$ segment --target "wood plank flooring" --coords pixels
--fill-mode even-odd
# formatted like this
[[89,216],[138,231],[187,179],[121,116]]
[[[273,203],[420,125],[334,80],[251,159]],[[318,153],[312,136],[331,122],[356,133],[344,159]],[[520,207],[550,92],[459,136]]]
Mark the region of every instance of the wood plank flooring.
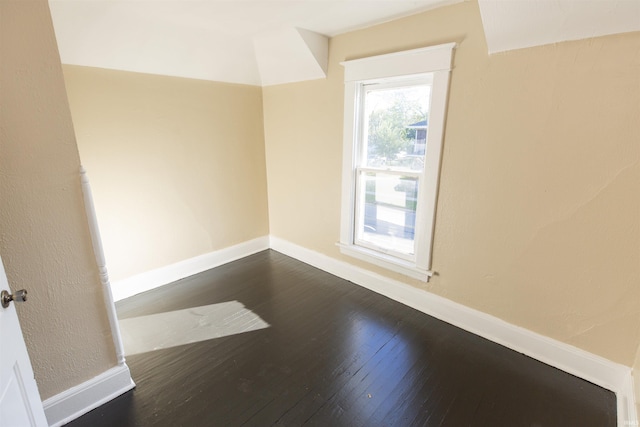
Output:
[[612,427],[616,425],[616,403],[614,393],[464,331],[346,281],[273,251],[266,251],[117,303],[119,319],[124,319],[236,300],[271,325],[264,329],[128,356],[127,361],[137,388],[72,422],[68,426],[332,426],[507,426]]

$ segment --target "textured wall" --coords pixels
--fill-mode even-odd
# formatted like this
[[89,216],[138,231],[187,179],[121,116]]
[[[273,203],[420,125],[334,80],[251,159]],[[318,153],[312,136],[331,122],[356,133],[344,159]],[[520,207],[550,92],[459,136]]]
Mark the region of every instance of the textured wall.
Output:
[[65,65],[63,69],[81,158],[90,178],[111,281],[125,278],[269,234],[268,227],[261,88],[255,87]]
[[79,159],[65,89],[62,72],[47,1],[0,1],[0,229],[0,251],[12,289],[26,288],[29,293],[29,302],[16,306],[41,395],[45,399],[95,376],[114,366],[116,361],[100,283],[91,244],[79,180]]
[[[628,366],[632,366],[640,338],[640,133],[640,32],[544,46],[488,56],[477,2],[466,2],[332,38],[330,48],[329,77],[325,80],[270,87],[263,89],[270,228],[273,235],[330,256],[383,274]],[[340,61],[453,41],[459,42],[454,58],[435,234],[433,267],[437,274],[427,285],[341,255],[335,244],[339,239],[343,109],[343,71]]]

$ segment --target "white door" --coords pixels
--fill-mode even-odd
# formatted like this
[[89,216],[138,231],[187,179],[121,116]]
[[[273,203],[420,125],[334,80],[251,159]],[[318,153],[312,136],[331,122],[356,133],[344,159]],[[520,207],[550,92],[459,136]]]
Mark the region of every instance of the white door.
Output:
[[[0,427],[24,427],[35,426],[39,427],[48,425],[43,409],[30,361],[21,331],[15,307],[15,302],[11,302],[5,309],[2,306],[0,297]],[[3,265],[0,258],[0,291],[4,290],[11,293]]]

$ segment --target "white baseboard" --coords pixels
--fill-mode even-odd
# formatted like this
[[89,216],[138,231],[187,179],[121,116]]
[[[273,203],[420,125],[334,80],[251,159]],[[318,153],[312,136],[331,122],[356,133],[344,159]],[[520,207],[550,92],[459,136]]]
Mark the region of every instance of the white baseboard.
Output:
[[269,236],[264,236],[229,247],[192,258],[173,264],[143,273],[112,283],[112,291],[115,302],[120,300],[176,281],[210,269],[264,250],[269,249]]
[[[128,366],[124,363],[106,371],[100,375],[50,398],[43,402],[46,417],[50,426],[61,426],[75,419],[135,387]],[[269,237],[265,236],[239,244],[131,277],[127,279],[112,283],[111,290],[116,301],[149,290],[159,287],[264,250],[269,249]]]
[[[564,343],[511,324],[495,317],[447,299],[300,246],[273,236],[266,236],[132,277],[112,284],[114,299],[119,300],[187,277],[270,248],[390,298],[453,325],[598,385],[617,393],[618,426],[639,425],[635,403],[632,373],[630,368]],[[71,405],[57,403],[58,397],[70,392],[75,395],[88,389],[82,384],[45,401],[45,412],[51,425],[61,425],[120,394],[116,393],[84,411],[80,409],[77,415],[67,415],[73,412],[66,408]],[[59,424],[53,421],[63,419]]]
[[43,406],[49,426],[54,427],[61,426],[75,419],[135,387],[127,364],[121,364],[87,381],[69,389],[44,401]]
[[453,325],[586,380],[616,393],[618,410],[618,426],[639,425],[635,405],[631,368],[506,322],[500,319],[428,292],[416,288],[297,245],[271,235],[270,241],[272,249],[376,292]]

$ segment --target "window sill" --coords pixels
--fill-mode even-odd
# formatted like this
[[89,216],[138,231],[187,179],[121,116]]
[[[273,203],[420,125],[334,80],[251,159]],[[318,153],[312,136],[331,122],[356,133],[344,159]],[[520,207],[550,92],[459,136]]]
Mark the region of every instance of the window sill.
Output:
[[433,273],[432,271],[424,270],[417,267],[414,263],[368,249],[359,246],[337,243],[340,249],[341,253],[384,268],[425,282],[428,282]]

